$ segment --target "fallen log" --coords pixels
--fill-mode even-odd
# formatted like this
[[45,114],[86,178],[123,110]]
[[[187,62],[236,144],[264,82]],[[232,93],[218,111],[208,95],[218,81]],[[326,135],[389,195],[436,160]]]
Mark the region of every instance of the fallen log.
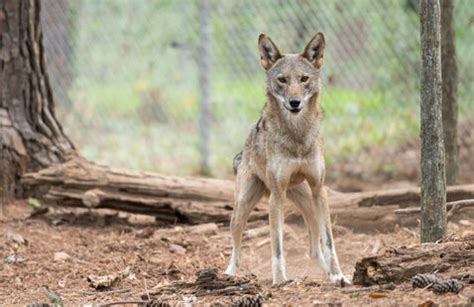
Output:
[[[405,210],[402,208],[417,206],[418,211],[420,204],[420,189],[415,187],[408,188],[352,193],[337,193],[329,196],[329,201],[332,219],[338,224],[359,232],[391,232],[397,224],[402,227],[419,227],[419,214],[403,214],[397,213],[397,210]],[[464,199],[470,199],[474,198],[474,185],[465,185],[451,186],[447,188],[447,200],[453,204],[460,202],[465,203]],[[456,222],[461,219],[474,219],[474,212],[473,207],[468,205],[457,205],[449,214],[450,221]],[[302,220],[296,212],[292,211],[289,216],[290,219],[295,219]]]
[[[401,204],[420,203],[420,187],[408,187],[410,188],[393,189],[377,191],[371,191],[355,193],[351,193],[351,197],[354,202],[360,206],[365,207],[379,206]],[[450,202],[466,199],[474,199],[474,184],[467,185],[449,186],[447,188],[447,201]]]
[[[96,208],[104,208],[154,216],[159,220],[172,223],[176,222],[194,224],[214,222],[229,222],[233,204],[233,193],[234,185],[232,181],[203,178],[164,176],[156,173],[124,171],[90,162],[80,157],[73,156],[64,163],[52,166],[35,173],[28,173],[23,176],[21,182],[25,189],[48,204],[73,207]],[[419,198],[419,189],[415,188],[355,193],[340,193],[325,187],[328,191],[332,217],[339,224],[357,231],[392,231],[396,224],[407,227],[417,226],[417,215],[401,216],[393,212],[401,205],[408,206],[403,201],[413,201]],[[474,194],[474,185],[448,187],[448,198],[455,199]],[[267,214],[267,200],[263,200],[251,214],[250,220],[266,219]],[[301,215],[289,206],[288,221],[302,221]]]
[[426,243],[408,247],[400,247],[387,250],[384,254],[371,257],[364,258],[356,263],[353,279],[354,284],[365,286],[379,285],[390,283],[401,283],[409,280],[415,275],[421,273],[445,272],[453,268],[463,268],[470,269],[474,263],[474,236],[464,238],[454,241],[438,243]]
[[[46,204],[73,207],[79,207],[95,209],[104,208],[155,216],[157,220],[173,223],[177,222],[195,224],[214,222],[221,222],[228,223],[231,215],[233,202],[233,181],[199,178],[192,178],[165,176],[151,173],[123,171],[96,164],[79,157],[73,157],[64,163],[56,165],[38,172],[25,174],[21,181],[24,187],[36,193]],[[381,231],[391,231],[396,223],[396,216],[392,213],[397,207],[392,206],[368,208],[358,208],[350,194],[339,193],[328,189],[333,217],[340,225],[361,231],[370,231],[374,229]],[[267,215],[267,200],[263,200],[251,214],[250,220],[265,219]],[[287,206],[290,212],[287,216],[288,220],[302,222],[301,215]],[[402,225],[406,226],[408,221],[404,218]]]
[[[79,157],[74,156],[63,164],[58,164],[35,173],[28,173],[23,176],[21,182],[31,193],[35,194],[47,204],[72,207],[103,208],[119,210],[134,213],[152,215],[162,221],[195,224],[213,222],[228,222],[232,209],[233,185],[231,181],[202,178],[193,178],[166,176],[153,173],[123,171],[96,164]],[[251,220],[262,218],[267,215],[258,207],[251,216]]]
[[165,176],[157,173],[143,172],[138,172],[116,169],[94,163],[78,156],[72,156],[64,164],[57,164],[35,173],[28,173],[24,174],[21,180],[22,184],[30,187],[39,186],[47,187],[60,186],[81,190],[102,189],[110,189],[132,194],[195,200],[202,201],[230,201],[233,197],[233,185],[232,181],[206,178]]

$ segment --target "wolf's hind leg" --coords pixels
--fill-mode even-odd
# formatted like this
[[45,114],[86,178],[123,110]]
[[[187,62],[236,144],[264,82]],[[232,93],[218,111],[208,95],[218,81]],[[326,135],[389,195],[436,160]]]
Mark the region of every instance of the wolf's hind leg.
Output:
[[326,263],[321,249],[320,240],[320,234],[318,222],[312,197],[311,190],[307,183],[302,183],[288,190],[287,195],[288,199],[294,204],[301,213],[304,219],[309,235],[309,255],[311,259],[317,259],[322,269],[326,272],[329,270]]
[[239,172],[236,184],[235,203],[232,215],[230,226],[232,238],[232,252],[229,264],[225,272],[227,275],[235,275],[239,266],[240,258],[240,252],[242,237],[247,221],[252,210],[261,198],[266,190],[265,186],[262,181],[253,175],[247,176]]
[[318,189],[313,189],[313,194],[314,204],[316,209],[316,213],[322,241],[322,248],[324,257],[328,270],[328,276],[331,282],[343,286],[351,283],[348,278],[343,275],[340,268],[339,263],[334,244],[331,222],[328,205],[326,189],[323,186]]

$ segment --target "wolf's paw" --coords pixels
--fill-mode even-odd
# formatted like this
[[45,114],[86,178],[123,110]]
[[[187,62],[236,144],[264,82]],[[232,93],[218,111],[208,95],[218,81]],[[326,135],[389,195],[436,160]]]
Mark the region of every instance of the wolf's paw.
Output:
[[224,273],[224,274],[229,275],[236,275],[237,270],[236,266],[232,265],[229,265]]
[[330,282],[337,286],[342,287],[352,285],[352,283],[349,278],[348,278],[341,273],[337,274],[330,274],[329,277]]

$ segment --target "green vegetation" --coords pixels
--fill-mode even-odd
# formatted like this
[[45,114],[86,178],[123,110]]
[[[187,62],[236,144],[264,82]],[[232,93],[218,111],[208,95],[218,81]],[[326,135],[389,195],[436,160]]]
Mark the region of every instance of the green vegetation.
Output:
[[[419,52],[417,14],[403,1],[327,1],[322,8],[319,2],[301,0],[296,2],[247,1],[212,1],[211,23],[213,28],[211,81],[213,110],[212,153],[213,171],[216,176],[229,176],[232,158],[241,148],[251,126],[258,118],[264,102],[263,71],[259,67],[256,40],[260,32],[268,32],[283,51],[298,51],[316,30],[324,31],[328,40],[324,66],[322,104],[324,111],[323,126],[328,164],[350,159],[372,144],[393,145],[418,136],[419,90],[418,76]],[[69,91],[74,109],[59,108],[67,130],[86,157],[118,166],[183,175],[195,174],[199,168],[199,137],[197,123],[199,108],[199,87],[196,62],[198,57],[199,21],[197,2],[181,1],[116,0],[112,1],[81,0],[73,2],[71,14],[74,26],[72,36],[73,54],[72,61],[74,81]],[[459,99],[462,119],[474,113],[474,70],[472,17],[474,9],[469,0],[458,0],[457,5],[457,43],[460,72]],[[302,31],[304,38],[296,35]]]

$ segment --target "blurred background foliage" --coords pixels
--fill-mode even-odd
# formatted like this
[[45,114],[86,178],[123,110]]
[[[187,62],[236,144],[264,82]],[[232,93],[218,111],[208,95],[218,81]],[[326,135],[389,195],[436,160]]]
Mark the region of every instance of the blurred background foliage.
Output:
[[[278,0],[209,0],[209,19],[211,30],[210,56],[212,61],[205,73],[209,75],[212,110],[211,137],[211,163],[213,176],[230,177],[233,157],[242,147],[251,125],[257,121],[264,102],[264,73],[259,64],[257,37],[262,32],[269,34],[283,52],[301,52],[307,41],[319,30],[325,33],[327,42],[323,72],[322,105],[325,113],[323,123],[327,164],[332,164],[354,159],[370,145],[392,146],[417,137],[419,133],[419,23],[416,0],[333,0],[323,1],[301,0],[290,1]],[[198,173],[200,160],[198,123],[199,101],[198,63],[200,55],[200,38],[199,1],[179,0],[43,0],[42,17],[45,45],[50,75],[57,102],[57,111],[67,132],[87,158],[116,166],[181,175],[194,175]],[[455,6],[457,55],[459,70],[459,101],[461,122],[474,114],[474,30],[474,6],[472,0],[456,0]]]

